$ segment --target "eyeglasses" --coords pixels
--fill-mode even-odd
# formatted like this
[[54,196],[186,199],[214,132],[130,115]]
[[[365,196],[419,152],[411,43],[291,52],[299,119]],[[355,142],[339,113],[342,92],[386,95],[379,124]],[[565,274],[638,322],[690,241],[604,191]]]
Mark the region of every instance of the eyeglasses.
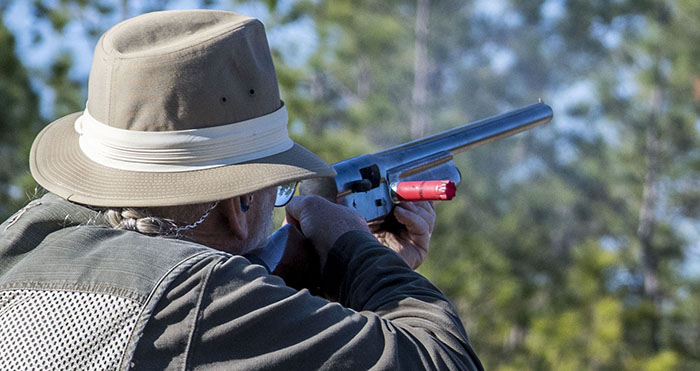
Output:
[[293,198],[298,182],[290,183],[278,186],[276,196],[274,207],[282,207],[286,205]]

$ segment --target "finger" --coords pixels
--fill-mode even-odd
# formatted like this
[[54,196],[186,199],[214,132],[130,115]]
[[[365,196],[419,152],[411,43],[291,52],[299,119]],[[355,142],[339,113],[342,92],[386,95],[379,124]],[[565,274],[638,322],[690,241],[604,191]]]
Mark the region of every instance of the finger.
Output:
[[429,201],[423,201],[421,202],[416,202],[415,205],[416,212],[428,222],[431,226],[431,232],[436,218],[436,213],[433,202]]
[[417,215],[423,219],[427,223],[429,232],[433,233],[432,232],[434,228],[436,217],[435,211],[432,207],[430,202],[425,201],[421,202],[402,203],[394,210],[399,210],[399,208],[409,211]]
[[406,209],[407,208],[395,208],[394,214],[398,222],[405,226],[409,234],[414,235],[426,235],[432,232],[431,231],[430,224],[421,216],[419,214]]
[[381,230],[382,230],[383,224],[383,222],[381,221],[369,221],[371,222],[367,222],[367,224],[369,228],[371,233],[376,233]]
[[432,201],[422,201],[420,202],[416,202],[417,205],[415,206],[418,206],[430,212],[435,212],[435,203]]
[[285,217],[283,221],[281,226],[286,226],[284,225],[290,224],[296,227],[296,228],[300,228],[300,224],[298,220],[294,218],[290,215],[289,214],[285,214]]
[[430,227],[429,229],[431,233],[434,229],[437,216],[435,207],[434,202],[430,201],[426,201],[420,205],[423,211],[421,215],[428,223]]
[[430,215],[435,213],[434,207],[432,206],[432,202],[426,201],[420,201],[416,202],[403,202],[398,204],[397,206],[411,211],[423,215]]
[[293,220],[299,221],[304,208],[304,204],[306,201],[307,196],[298,196],[291,199],[289,203],[285,206],[285,210],[286,218],[291,218]]
[[421,208],[427,211],[432,212],[435,210],[434,202],[432,201],[416,201],[412,202],[402,202],[397,205],[403,207],[410,209],[411,210],[417,210]]
[[296,200],[299,198],[304,197],[302,196],[298,197],[294,197],[285,207],[285,219],[283,224],[291,224],[300,230],[301,228],[299,219],[301,218],[301,214],[303,209],[303,203],[302,205],[303,200]]

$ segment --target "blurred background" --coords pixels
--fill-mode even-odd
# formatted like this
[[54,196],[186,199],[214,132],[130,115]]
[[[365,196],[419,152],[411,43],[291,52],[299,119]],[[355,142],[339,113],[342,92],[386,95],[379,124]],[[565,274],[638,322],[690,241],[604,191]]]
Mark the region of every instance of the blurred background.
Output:
[[40,1],[0,0],[0,218],[5,219],[38,191],[27,169],[28,150],[37,131],[56,118],[83,109],[92,50],[100,34],[116,22],[148,11],[184,8],[209,8],[232,10],[260,18],[266,24],[284,99],[291,114],[290,128],[293,138],[332,163],[351,156],[381,149],[544,99],[556,114],[552,124],[457,155],[463,179],[455,200],[438,204],[438,220],[430,255],[419,271],[430,278],[458,307],[473,345],[488,370],[688,370],[700,368],[700,139],[700,0],[617,0],[268,0],[264,1],[186,0],[62,0]]

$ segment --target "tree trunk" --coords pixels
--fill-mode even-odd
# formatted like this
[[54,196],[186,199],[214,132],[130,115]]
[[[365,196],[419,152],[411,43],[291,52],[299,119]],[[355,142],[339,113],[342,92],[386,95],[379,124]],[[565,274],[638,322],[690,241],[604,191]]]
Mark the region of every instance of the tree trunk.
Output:
[[427,43],[428,35],[429,16],[430,0],[417,0],[417,4],[415,30],[414,82],[412,93],[411,124],[411,138],[416,139],[424,136],[430,125],[430,119],[427,111],[428,81],[429,64]]
[[[316,104],[320,104],[325,101],[325,90],[322,73],[315,71],[311,74],[310,89],[312,100]],[[309,124],[312,134],[316,137],[320,137],[323,133],[325,125],[325,115],[316,114],[311,116],[311,121]]]
[[639,216],[638,234],[641,250],[641,260],[643,280],[643,297],[652,307],[653,311],[649,321],[650,343],[653,351],[659,351],[660,347],[659,333],[660,329],[660,318],[661,296],[659,284],[659,258],[653,243],[654,230],[656,225],[656,219],[655,212],[658,196],[659,161],[661,145],[659,137],[659,122],[663,115],[663,90],[662,77],[653,92],[650,103],[651,110],[645,133],[646,137],[645,153],[646,163],[642,200]]

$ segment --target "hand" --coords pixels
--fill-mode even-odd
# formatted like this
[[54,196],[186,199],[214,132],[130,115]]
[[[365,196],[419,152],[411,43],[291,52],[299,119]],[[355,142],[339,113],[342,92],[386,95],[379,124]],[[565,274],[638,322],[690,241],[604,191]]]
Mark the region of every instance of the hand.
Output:
[[430,237],[435,225],[436,215],[434,204],[429,201],[423,201],[419,202],[406,202],[398,204],[394,209],[393,214],[396,219],[402,226],[396,230],[388,230],[382,229],[382,224],[371,226],[372,232],[379,242],[393,250],[403,257],[407,264],[414,269],[421,265],[427,255],[429,248]]
[[347,232],[355,230],[370,231],[363,217],[355,211],[344,206],[333,203],[317,196],[296,196],[286,207],[286,221],[298,228],[306,238],[310,240],[319,257],[320,267],[324,267],[328,252],[339,238]]

